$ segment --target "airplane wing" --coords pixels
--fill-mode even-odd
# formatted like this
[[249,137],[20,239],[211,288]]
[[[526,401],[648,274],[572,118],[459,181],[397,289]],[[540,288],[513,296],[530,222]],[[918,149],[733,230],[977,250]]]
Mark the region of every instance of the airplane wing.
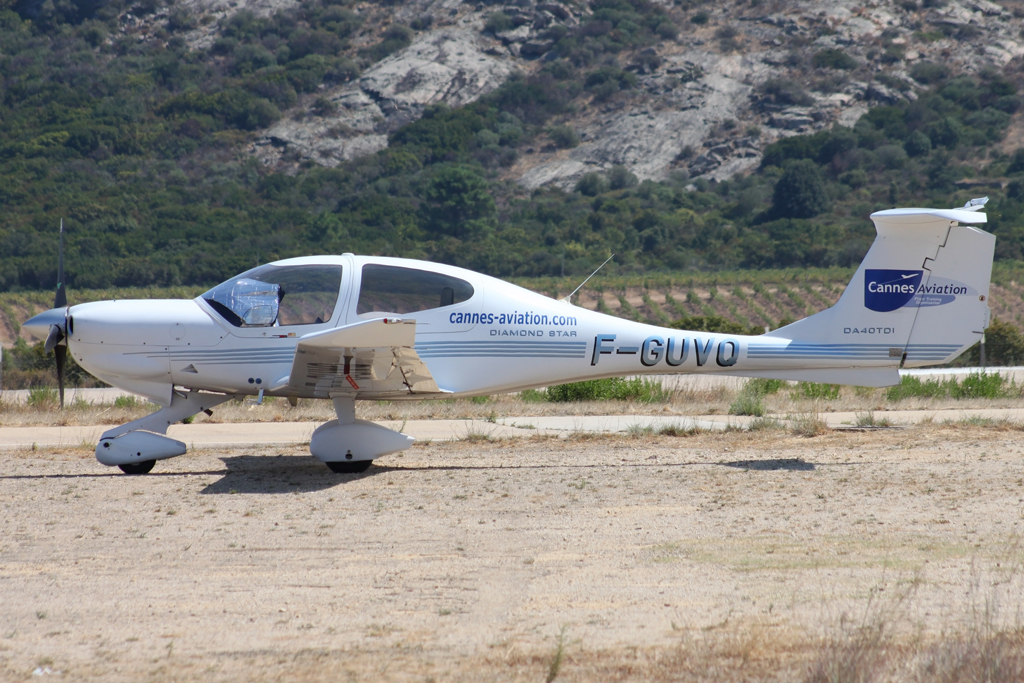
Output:
[[302,337],[298,343],[288,384],[303,394],[313,393],[316,398],[328,398],[333,394],[354,394],[363,398],[399,398],[412,395],[452,393],[441,390],[414,349],[415,339],[415,321],[396,318],[382,318],[349,325]]

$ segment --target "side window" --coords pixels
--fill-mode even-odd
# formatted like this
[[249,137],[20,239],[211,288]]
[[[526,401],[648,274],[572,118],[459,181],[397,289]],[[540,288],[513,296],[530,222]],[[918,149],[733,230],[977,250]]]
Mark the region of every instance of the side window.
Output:
[[261,327],[324,323],[330,320],[339,296],[342,273],[342,265],[319,265],[285,266],[265,265],[251,270],[208,291],[201,296],[226,320],[237,327]]
[[474,292],[472,285],[461,279],[429,271],[394,266],[367,264],[362,267],[361,287],[356,311],[360,317],[369,318],[388,313],[403,314],[453,305],[470,299]]
[[318,324],[328,322],[332,316],[339,297],[342,273],[342,265],[331,266],[308,266],[282,267],[274,282],[279,283],[283,294],[277,323],[282,326],[305,324]]

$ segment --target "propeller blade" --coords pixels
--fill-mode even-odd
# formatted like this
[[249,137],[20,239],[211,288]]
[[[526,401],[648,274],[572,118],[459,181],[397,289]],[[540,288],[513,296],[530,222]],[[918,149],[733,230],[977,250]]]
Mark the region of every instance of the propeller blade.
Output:
[[58,280],[54,303],[54,308],[67,307],[67,299],[64,284],[64,262],[63,258],[64,246],[64,240],[63,221],[61,218],[59,238],[58,267]]
[[57,371],[60,407],[62,411],[64,407],[64,399],[65,389],[64,385],[65,373],[65,366],[67,350],[67,346],[55,346],[54,351]]
[[65,335],[60,325],[54,324],[50,326],[50,329],[47,338],[44,344],[44,352],[48,353],[58,347],[64,339]]

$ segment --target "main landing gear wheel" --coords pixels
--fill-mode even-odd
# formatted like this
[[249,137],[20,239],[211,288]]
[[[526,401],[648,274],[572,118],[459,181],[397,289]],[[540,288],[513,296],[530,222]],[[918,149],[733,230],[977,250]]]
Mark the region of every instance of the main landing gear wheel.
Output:
[[332,472],[342,474],[364,473],[371,465],[373,460],[363,460],[361,461],[330,461],[325,463]]
[[154,460],[148,460],[135,463],[121,464],[117,466],[125,473],[131,475],[140,475],[149,473],[154,468],[156,461]]

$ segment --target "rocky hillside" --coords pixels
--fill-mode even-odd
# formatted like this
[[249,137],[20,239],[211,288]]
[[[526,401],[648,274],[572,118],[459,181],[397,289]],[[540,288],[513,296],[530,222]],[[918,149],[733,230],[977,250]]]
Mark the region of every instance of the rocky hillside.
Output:
[[476,4],[419,0],[373,4],[350,0],[112,0],[106,2],[0,0],[0,291],[51,290],[55,281],[55,232],[61,218],[67,227],[68,285],[73,289],[213,284],[259,263],[310,253],[354,252],[432,259],[507,277],[586,274],[613,253],[609,275],[752,268],[849,267],[859,262],[874,237],[868,213],[897,204],[946,206],[986,193],[999,259],[1024,259],[1024,117],[1020,5],[938,0],[856,3],[599,0]]
[[[428,105],[463,106],[500,87],[512,74],[531,74],[552,61],[565,57],[583,66],[615,64],[629,75],[614,98],[592,88],[553,123],[571,127],[580,143],[568,149],[554,141],[534,141],[505,173],[528,189],[552,183],[569,189],[584,173],[623,165],[640,179],[664,180],[674,172],[720,180],[758,166],[764,147],[782,137],[819,130],[835,123],[851,127],[870,106],[914,99],[934,79],[932,64],[965,74],[1004,68],[1024,52],[1021,25],[1012,12],[1021,5],[983,0],[937,1],[732,2],[714,3],[683,1],[658,7],[665,15],[652,44],[635,44],[618,53],[600,55],[589,65],[579,54],[579,43],[620,30],[611,19],[595,19],[588,3],[523,0],[510,5],[413,0],[393,4],[374,30],[381,34],[398,25],[419,28],[409,45],[370,67],[351,82],[323,88],[296,103],[283,118],[262,132],[248,149],[265,164],[281,169],[308,160],[327,167],[386,148],[389,134],[420,116]],[[212,45],[234,14],[249,12],[269,19],[299,3],[285,0],[188,0],[173,7],[198,15],[203,22],[186,37],[196,47]],[[363,4],[357,10],[372,15],[380,9]]]

